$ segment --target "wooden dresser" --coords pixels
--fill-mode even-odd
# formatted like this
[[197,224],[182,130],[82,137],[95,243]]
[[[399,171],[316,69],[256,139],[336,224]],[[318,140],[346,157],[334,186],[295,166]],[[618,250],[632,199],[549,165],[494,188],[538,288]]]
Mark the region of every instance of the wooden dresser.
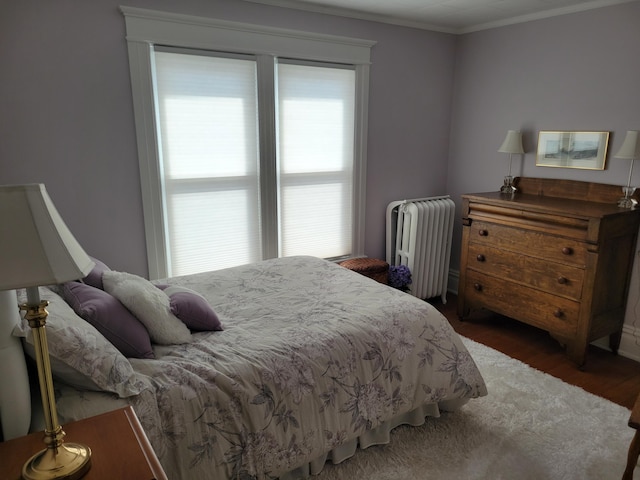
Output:
[[640,209],[623,209],[616,206],[623,190],[619,186],[564,180],[519,177],[514,180],[518,192],[512,195],[497,192],[462,195],[462,212],[463,229],[458,302],[458,314],[462,318],[468,317],[472,309],[484,308],[545,330],[566,347],[568,356],[580,366],[584,364],[588,343],[608,335],[611,349],[616,353],[620,342],[640,220]]

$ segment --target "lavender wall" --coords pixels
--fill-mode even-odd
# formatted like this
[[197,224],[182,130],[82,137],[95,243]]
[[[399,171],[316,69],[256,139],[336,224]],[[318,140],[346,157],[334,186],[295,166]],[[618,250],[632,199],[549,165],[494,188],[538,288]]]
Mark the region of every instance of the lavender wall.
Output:
[[[147,275],[141,198],[124,24],[117,0],[4,1],[0,5],[0,184],[43,182],[64,219],[86,250],[116,269]],[[378,257],[384,255],[384,211],[391,200],[445,193],[455,46],[455,36],[376,23],[295,11],[233,0],[129,0],[130,6],[376,40],[372,53],[369,117],[366,254]]]
[[[447,189],[460,207],[459,195],[465,193],[497,190],[508,170],[508,155],[496,152],[509,129],[523,130],[524,158],[514,158],[512,174],[532,177],[563,178],[621,185],[627,183],[630,161],[612,158],[624,139],[626,131],[640,129],[640,64],[637,53],[640,49],[640,1],[616,6],[603,8],[464,35],[458,38],[456,57],[455,81]],[[594,130],[611,132],[606,169],[601,171],[540,167],[534,165],[539,130]],[[460,223],[455,228],[452,268],[459,269]],[[640,172],[633,177],[640,186]]]

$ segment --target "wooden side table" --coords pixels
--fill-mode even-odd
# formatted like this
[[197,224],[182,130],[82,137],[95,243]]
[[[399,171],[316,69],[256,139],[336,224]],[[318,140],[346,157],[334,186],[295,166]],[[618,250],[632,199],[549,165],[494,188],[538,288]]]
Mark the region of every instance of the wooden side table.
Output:
[[635,468],[637,464],[640,453],[640,394],[635,403],[629,419],[628,425],[636,430],[628,451],[628,458],[626,468],[623,476],[623,480],[632,480]]
[[[63,429],[66,433],[65,440],[86,445],[91,449],[91,468],[82,479],[87,480],[117,479],[122,480],[168,480],[132,407],[128,407],[63,425]],[[23,464],[33,455],[44,448],[43,433],[37,432],[26,436],[0,443],[0,477],[7,480],[20,480]]]

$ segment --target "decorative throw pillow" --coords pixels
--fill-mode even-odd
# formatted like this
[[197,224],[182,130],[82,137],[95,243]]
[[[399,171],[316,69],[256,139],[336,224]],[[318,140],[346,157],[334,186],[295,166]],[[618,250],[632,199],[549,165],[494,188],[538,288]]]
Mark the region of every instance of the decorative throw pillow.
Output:
[[134,274],[110,270],[104,272],[102,278],[105,291],[117,298],[143,323],[149,333],[152,342],[164,345],[187,343],[191,341],[191,334],[189,330],[171,311],[169,297],[161,290],[156,287],[149,281]]
[[67,282],[62,287],[62,295],[65,300],[73,309],[75,313],[91,324],[125,356],[135,358],[154,358],[150,337],[144,325],[117,299],[108,293],[93,286],[78,282]]
[[190,330],[199,331],[222,331],[223,327],[217,315],[205,298],[198,293],[185,287],[174,285],[158,285],[170,299],[170,306],[172,313],[182,321]]
[[[47,341],[52,372],[54,378],[81,389],[111,392],[122,398],[137,395],[142,389],[143,385],[137,377],[129,361],[91,325],[76,314],[63,298],[47,288],[39,287],[40,295],[43,300],[49,301],[46,328]],[[24,338],[25,350],[35,360],[35,352],[33,348],[33,334],[25,318],[14,328],[13,335]],[[18,297],[20,303],[26,302],[26,292],[20,289]]]
[[91,272],[84,278],[83,277],[83,282],[86,284],[102,290],[104,289],[103,287],[102,276],[104,272],[110,270],[109,267],[99,260],[92,257],[89,257],[94,261],[95,265]]

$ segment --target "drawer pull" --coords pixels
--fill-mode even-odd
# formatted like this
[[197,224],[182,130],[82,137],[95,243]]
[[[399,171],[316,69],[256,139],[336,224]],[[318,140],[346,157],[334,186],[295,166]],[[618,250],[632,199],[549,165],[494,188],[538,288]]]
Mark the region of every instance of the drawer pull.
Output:
[[568,283],[568,279],[566,277],[560,276],[557,280],[559,284],[566,284]]
[[478,283],[474,283],[474,285],[473,286],[476,291],[482,291],[482,285]]
[[481,236],[488,236],[488,231],[484,229],[480,229],[478,233]]
[[485,260],[485,256],[482,254],[478,254],[477,257],[477,261],[482,262],[486,261]]
[[564,315],[563,311],[561,309],[557,309],[553,312],[553,316],[557,318],[562,318]]
[[569,255],[573,254],[573,249],[570,247],[563,247],[562,249],[562,253],[565,255]]

